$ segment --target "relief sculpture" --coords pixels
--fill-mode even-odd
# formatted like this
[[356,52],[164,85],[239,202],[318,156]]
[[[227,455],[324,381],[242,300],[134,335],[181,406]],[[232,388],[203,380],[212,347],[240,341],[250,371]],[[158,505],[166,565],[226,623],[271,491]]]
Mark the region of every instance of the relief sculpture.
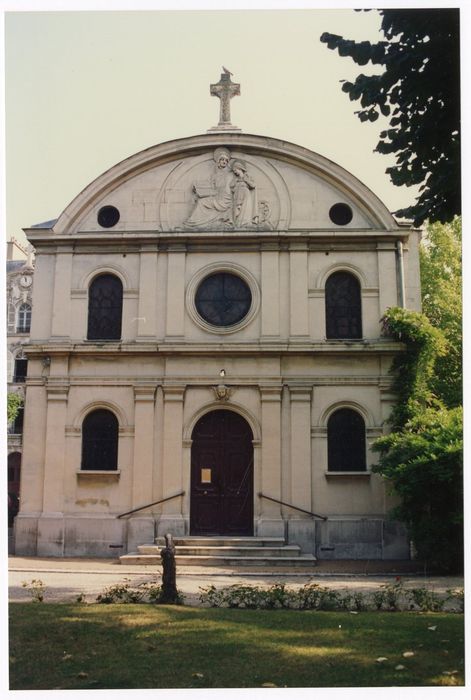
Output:
[[255,181],[248,172],[246,164],[240,159],[231,160],[231,154],[227,148],[219,148],[214,151],[214,170],[209,180],[205,182],[195,182],[192,187],[195,198],[195,203],[191,215],[182,223],[185,230],[219,230],[223,229],[266,230],[271,228],[270,222],[265,218],[260,222],[260,209],[257,200],[257,189]]

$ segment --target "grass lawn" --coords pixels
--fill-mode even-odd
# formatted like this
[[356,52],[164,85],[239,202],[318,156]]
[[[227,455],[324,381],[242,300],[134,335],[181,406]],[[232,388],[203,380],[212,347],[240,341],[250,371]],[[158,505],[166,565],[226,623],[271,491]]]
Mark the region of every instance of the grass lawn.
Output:
[[173,688],[259,687],[266,683],[284,687],[441,686],[464,684],[464,615],[441,613],[362,613],[277,610],[206,609],[180,606],[128,605],[40,604],[30,602],[10,604],[10,689]]

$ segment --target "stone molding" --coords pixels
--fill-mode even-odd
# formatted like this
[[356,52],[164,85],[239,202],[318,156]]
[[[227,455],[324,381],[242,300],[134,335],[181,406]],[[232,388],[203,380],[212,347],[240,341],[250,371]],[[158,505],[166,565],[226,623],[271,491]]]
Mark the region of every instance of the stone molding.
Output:
[[230,410],[242,416],[248,423],[252,430],[254,446],[261,443],[261,427],[259,421],[252,412],[248,410],[245,406],[232,402],[230,404],[213,401],[199,408],[185,423],[183,429],[183,440],[191,441],[193,430],[198,420],[208,413],[215,410]]
[[134,396],[135,402],[154,402],[157,387],[155,385],[151,386],[140,386],[134,385]]

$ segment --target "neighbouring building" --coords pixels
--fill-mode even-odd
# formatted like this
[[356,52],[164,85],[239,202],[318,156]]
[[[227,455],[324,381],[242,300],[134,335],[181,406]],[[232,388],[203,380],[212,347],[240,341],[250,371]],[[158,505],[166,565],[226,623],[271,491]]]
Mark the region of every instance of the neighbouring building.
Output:
[[[28,361],[20,511],[15,524],[17,554],[115,556],[164,534],[280,536],[320,558],[408,558],[409,546],[403,527],[387,517],[392,503],[382,478],[372,473],[371,442],[385,431],[392,404],[390,364],[402,345],[382,336],[380,319],[388,307],[400,305],[420,311],[418,231],[397,223],[381,201],[350,173],[324,157],[286,141],[244,133],[230,122],[229,104],[238,87],[226,72],[210,91],[221,99],[220,122],[204,134],[163,143],[133,155],[98,177],[70,203],[56,221],[24,230],[36,251],[33,316],[29,343],[23,350]],[[116,516],[138,508],[127,520]]]
[[[27,371],[27,360],[24,351],[24,344],[29,342],[32,309],[33,267],[33,252],[31,247],[21,245],[16,239],[12,238],[7,244],[6,266],[7,296],[7,392],[17,394],[24,400],[24,389]],[[24,408],[21,406],[15,419],[8,425],[7,438],[7,447],[8,455],[7,462],[8,514],[9,526],[13,526],[13,520],[17,512],[20,493],[20,477],[22,453],[22,441]]]

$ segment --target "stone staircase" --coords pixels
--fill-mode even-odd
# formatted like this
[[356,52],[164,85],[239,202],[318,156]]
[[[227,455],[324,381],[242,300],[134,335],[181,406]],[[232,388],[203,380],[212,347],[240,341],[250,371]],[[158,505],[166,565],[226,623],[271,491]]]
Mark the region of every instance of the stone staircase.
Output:
[[[176,549],[176,567],[217,567],[223,569],[228,568],[295,569],[310,569],[316,566],[316,558],[311,554],[302,554],[299,545],[287,545],[283,538],[241,537],[189,537],[175,537],[174,542]],[[156,538],[155,544],[140,545],[137,552],[120,556],[120,563],[128,565],[161,565],[160,549],[164,546],[164,538]]]

